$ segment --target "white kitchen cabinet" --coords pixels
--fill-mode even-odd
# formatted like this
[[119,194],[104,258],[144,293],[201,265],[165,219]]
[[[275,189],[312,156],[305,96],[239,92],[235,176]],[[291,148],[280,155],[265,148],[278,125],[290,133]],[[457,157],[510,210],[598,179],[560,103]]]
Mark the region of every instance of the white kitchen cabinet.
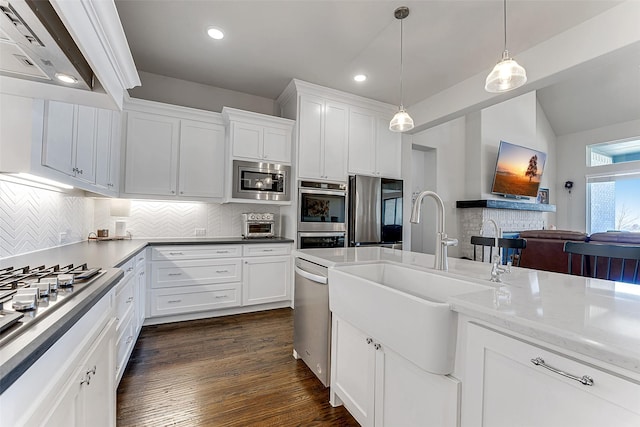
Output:
[[21,377],[0,395],[0,426],[58,426],[115,426],[115,411],[116,399],[113,373],[115,369],[115,339],[114,290],[110,290],[39,358],[33,362]]
[[109,194],[117,196],[119,192],[120,156],[121,133],[120,118],[120,113],[114,111],[99,109],[98,112],[96,126],[96,174],[95,185]]
[[150,102],[136,101],[127,106],[127,113],[124,193],[131,196],[152,197],[177,200],[212,199],[220,199],[224,196],[225,182],[225,128],[221,119],[213,113]]
[[[464,361],[465,374],[462,407],[462,427],[485,426],[600,426],[607,425],[619,427],[640,425],[640,385],[632,380],[598,367],[486,328],[475,324],[469,324]],[[573,379],[531,362],[539,357],[547,366],[577,377]],[[592,385],[586,385],[579,381],[585,375],[593,380]]]
[[56,401],[41,425],[60,426],[102,426],[106,427],[115,425],[115,402],[114,383],[112,375],[115,359],[113,352],[115,341],[115,320],[112,320],[104,329],[89,350],[86,357],[75,372],[69,378],[69,382],[58,391]]
[[241,306],[242,254],[242,245],[207,245],[187,246],[175,245],[152,248],[149,288],[150,318],[199,312]]
[[135,308],[137,317],[136,326],[136,335],[139,334],[146,317],[146,288],[147,290],[146,281],[147,276],[146,273],[146,249],[144,249],[135,255],[135,264],[134,275],[136,283],[136,299],[137,303]]
[[244,306],[250,305],[289,300],[291,299],[291,256],[267,256],[265,257],[245,258],[243,266],[243,284],[242,301]]
[[222,111],[222,115],[229,125],[229,145],[232,159],[259,161],[272,163],[291,164],[291,149],[292,131],[294,122],[287,119],[224,107]]
[[377,112],[361,108],[351,107],[349,113],[348,172],[352,174],[357,174],[377,176],[388,178],[401,178],[401,135],[388,130],[389,117],[384,116]]
[[215,198],[224,196],[225,150],[225,130],[223,125],[189,120],[181,120],[180,126],[179,173],[179,196],[189,196]]
[[424,426],[449,426],[454,427],[458,425],[458,403],[461,383],[452,377],[432,374],[424,371],[366,333],[361,331],[334,314],[332,322],[332,360],[331,398],[334,405],[341,401],[348,410],[363,427]]
[[89,183],[95,183],[96,177],[96,145],[98,108],[53,101],[45,101],[45,107],[42,154],[42,164],[55,170]]
[[140,297],[137,288],[138,284],[135,272],[135,258],[132,258],[120,267],[124,272],[124,276],[116,286],[115,306],[116,312],[116,333],[117,339],[115,343],[116,353],[115,378],[115,388],[119,383],[132,351],[137,337],[137,308],[139,304],[138,298]]
[[179,142],[179,119],[162,115],[133,111],[127,112],[125,168],[125,177],[124,192],[130,194],[166,196],[175,196],[177,187],[178,146]]
[[346,181],[347,177],[346,167],[348,127],[348,105],[324,99],[320,97],[309,95],[300,95],[298,143],[298,177],[308,179],[323,179],[335,181]]

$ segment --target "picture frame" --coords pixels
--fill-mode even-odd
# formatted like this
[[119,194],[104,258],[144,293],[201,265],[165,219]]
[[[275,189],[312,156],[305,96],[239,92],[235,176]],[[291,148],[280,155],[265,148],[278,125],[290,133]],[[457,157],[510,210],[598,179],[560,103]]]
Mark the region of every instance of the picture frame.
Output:
[[547,188],[539,188],[538,194],[537,197],[537,203],[544,204],[549,204],[549,189]]

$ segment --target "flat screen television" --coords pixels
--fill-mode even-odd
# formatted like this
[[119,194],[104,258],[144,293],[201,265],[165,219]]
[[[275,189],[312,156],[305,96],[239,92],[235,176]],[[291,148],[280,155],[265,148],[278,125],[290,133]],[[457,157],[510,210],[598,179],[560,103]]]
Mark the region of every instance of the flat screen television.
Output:
[[546,160],[546,153],[540,151],[502,141],[499,147],[493,183],[491,192],[497,194],[508,197],[519,198],[537,197],[538,191]]

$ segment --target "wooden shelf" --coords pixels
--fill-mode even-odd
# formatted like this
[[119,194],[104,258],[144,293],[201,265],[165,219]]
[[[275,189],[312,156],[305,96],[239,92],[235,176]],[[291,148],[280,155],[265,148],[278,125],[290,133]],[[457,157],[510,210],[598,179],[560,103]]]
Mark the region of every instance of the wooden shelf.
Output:
[[520,202],[512,200],[490,199],[483,200],[476,200],[456,201],[456,208],[480,208],[501,209],[518,210],[548,212],[556,212],[556,206],[549,204],[534,203]]

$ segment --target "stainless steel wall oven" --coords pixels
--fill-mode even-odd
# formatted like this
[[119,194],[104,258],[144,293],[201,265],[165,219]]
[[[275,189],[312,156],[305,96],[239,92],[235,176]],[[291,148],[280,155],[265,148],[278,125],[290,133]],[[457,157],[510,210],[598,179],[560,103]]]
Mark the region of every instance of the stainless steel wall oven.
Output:
[[298,209],[298,247],[302,249],[313,248],[344,247],[346,242],[348,200],[346,184],[306,181],[301,181],[299,186]]

